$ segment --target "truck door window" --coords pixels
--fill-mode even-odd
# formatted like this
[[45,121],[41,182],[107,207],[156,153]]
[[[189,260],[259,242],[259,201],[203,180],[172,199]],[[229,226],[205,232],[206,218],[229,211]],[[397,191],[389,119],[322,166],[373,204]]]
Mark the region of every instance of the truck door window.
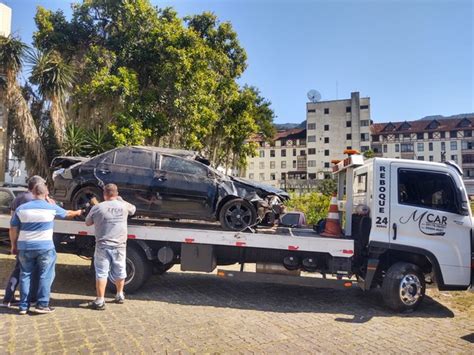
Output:
[[448,174],[428,172],[417,170],[399,169],[398,174],[398,203],[403,204],[410,205],[439,210],[457,213],[455,188],[453,180]]
[[356,175],[354,182],[354,186],[353,191],[354,194],[366,193],[367,191],[367,173],[363,173],[363,174]]

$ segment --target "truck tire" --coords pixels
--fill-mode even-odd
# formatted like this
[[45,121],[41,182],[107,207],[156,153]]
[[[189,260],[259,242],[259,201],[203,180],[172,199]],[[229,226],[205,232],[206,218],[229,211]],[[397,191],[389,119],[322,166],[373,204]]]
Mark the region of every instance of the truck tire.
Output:
[[[124,292],[129,293],[133,293],[136,291],[148,280],[152,273],[153,267],[152,263],[148,260],[145,254],[140,250],[132,246],[127,246],[126,259],[126,263],[127,277],[125,280]],[[114,283],[109,279],[107,285],[112,292],[117,292]]]
[[382,285],[382,293],[385,304],[391,309],[397,312],[409,312],[416,309],[424,299],[426,287],[424,276],[420,268],[413,264],[405,262],[397,262],[390,267],[386,273]]

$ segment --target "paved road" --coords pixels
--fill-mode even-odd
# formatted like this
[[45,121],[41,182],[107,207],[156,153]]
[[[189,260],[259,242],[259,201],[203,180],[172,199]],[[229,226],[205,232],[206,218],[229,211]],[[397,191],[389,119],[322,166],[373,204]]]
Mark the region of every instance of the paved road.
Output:
[[[218,279],[212,275],[172,272],[160,277],[155,277],[139,292],[129,297],[124,305],[107,304],[107,311],[101,312],[78,308],[79,304],[90,299],[94,292],[93,280],[86,262],[74,256],[59,255],[52,304],[58,308],[54,314],[20,316],[12,310],[0,309],[0,353],[126,352],[195,353],[260,353],[319,352],[418,353],[425,352],[474,353],[474,294],[440,294],[434,291],[420,310],[413,314],[399,316],[383,309],[378,293],[364,294],[357,290],[323,290],[275,285],[259,285]],[[12,256],[0,255],[0,280],[2,285],[13,264]]]

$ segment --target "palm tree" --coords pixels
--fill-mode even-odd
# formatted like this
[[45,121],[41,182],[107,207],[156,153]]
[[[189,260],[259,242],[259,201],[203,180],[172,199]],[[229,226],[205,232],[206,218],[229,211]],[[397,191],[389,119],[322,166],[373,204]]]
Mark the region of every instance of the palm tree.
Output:
[[17,76],[21,69],[23,58],[27,49],[26,45],[18,39],[12,36],[5,37],[0,35],[0,67],[5,75],[0,88],[0,98],[5,104],[8,111],[14,113],[14,118],[15,126],[24,143],[25,153],[25,158],[27,165],[29,174],[38,174],[46,177],[49,173],[47,155],[31,113],[27,102],[22,94],[21,88],[17,80]]
[[58,52],[53,51],[47,52],[30,52],[28,58],[33,66],[31,73],[30,82],[34,84],[38,85],[38,91],[42,97],[50,102],[50,116],[55,138],[60,148],[63,143],[67,120],[64,107],[65,102],[68,92],[72,89],[74,72],[72,66],[65,62]]

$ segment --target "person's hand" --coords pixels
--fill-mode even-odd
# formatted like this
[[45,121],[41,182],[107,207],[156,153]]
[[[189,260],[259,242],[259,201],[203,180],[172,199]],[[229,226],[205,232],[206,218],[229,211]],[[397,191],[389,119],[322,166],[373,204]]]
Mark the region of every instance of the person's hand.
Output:
[[92,197],[89,202],[90,202],[91,205],[94,206],[98,204],[99,204],[99,202],[97,198],[96,197]]
[[17,247],[14,245],[12,245],[11,248],[11,254],[13,255],[17,255],[18,251],[17,252]]

